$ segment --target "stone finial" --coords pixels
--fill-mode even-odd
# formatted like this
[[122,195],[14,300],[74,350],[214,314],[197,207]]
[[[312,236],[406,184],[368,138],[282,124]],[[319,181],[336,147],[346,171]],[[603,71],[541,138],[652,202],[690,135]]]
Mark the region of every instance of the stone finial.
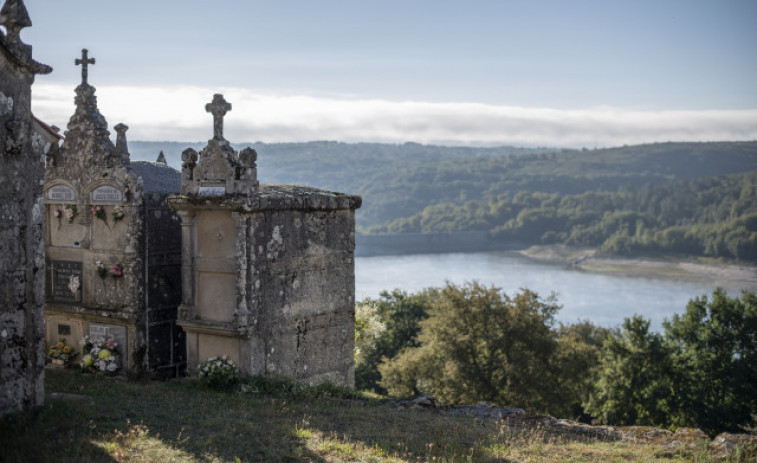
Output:
[[164,154],[162,150],[161,150],[158,157],[156,161],[156,163],[167,165],[167,162]]
[[250,147],[246,147],[246,148],[239,152],[239,158],[240,162],[243,167],[256,167],[257,153],[254,149]]
[[32,25],[28,12],[22,0],[7,0],[0,11],[0,23],[6,27],[7,31],[7,40],[11,43],[20,43],[20,30],[24,28]]
[[211,113],[213,117],[214,134],[213,139],[219,141],[225,141],[223,134],[223,119],[226,113],[232,109],[231,104],[227,102],[221,94],[214,94],[212,102],[207,104],[205,108],[207,112]]
[[182,160],[182,171],[181,194],[185,194],[189,193],[189,184],[194,178],[194,170],[196,166],[198,158],[198,152],[192,148],[188,148],[183,151],[181,156]]
[[82,65],[82,85],[88,85],[88,64],[95,64],[95,58],[88,58],[88,49],[82,49],[82,59],[75,59],[75,65]]
[[183,160],[182,168],[194,168],[198,159],[198,155],[197,151],[191,148],[188,148],[182,152],[182,162]]
[[122,123],[120,123],[113,127],[117,133],[116,144],[116,152],[124,157],[128,158],[129,154],[128,150],[128,146],[126,136],[126,132],[129,128],[128,126]]

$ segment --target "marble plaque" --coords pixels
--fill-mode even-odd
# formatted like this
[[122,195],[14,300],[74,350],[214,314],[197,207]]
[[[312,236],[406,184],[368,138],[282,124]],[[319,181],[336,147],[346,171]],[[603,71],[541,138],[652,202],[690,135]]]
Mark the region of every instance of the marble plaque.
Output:
[[55,185],[48,189],[47,194],[47,199],[51,201],[66,202],[74,202],[76,199],[76,193],[74,189],[68,186],[64,185]]
[[83,281],[82,276],[82,263],[74,261],[51,260],[49,269],[50,273],[49,284],[47,285],[49,302],[75,305],[81,303],[82,297],[82,291],[81,286]]
[[113,186],[104,185],[94,189],[91,194],[91,198],[93,203],[121,203],[123,200],[123,194],[121,190]]
[[226,188],[223,186],[200,186],[198,189],[198,196],[222,196],[226,194]]

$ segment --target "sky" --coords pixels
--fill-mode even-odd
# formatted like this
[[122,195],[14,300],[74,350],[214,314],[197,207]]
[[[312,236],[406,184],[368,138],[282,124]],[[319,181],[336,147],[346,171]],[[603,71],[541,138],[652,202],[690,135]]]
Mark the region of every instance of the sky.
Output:
[[97,88],[99,108],[111,127],[122,121],[129,126],[128,140],[200,142],[212,137],[212,117],[203,109],[215,93],[223,93],[233,110],[225,118],[225,137],[233,142],[284,142],[322,140],[441,144],[593,147],[671,141],[757,140],[757,1],[751,0],[554,0],[413,0],[293,1],[163,0],[118,2],[110,0],[24,0],[34,26],[22,31],[21,38],[33,47],[33,58],[54,68],[53,74],[35,78],[32,109],[39,118],[64,129],[74,110],[73,96],[82,74],[74,61],[85,47],[97,63],[89,67],[89,82]]

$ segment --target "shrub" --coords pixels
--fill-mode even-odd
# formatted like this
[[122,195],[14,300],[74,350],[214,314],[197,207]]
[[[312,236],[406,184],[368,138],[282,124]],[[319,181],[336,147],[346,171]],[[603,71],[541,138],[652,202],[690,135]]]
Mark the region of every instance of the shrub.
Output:
[[224,390],[234,387],[241,380],[241,375],[238,369],[231,360],[226,356],[221,357],[211,357],[206,361],[197,366],[197,375],[201,384],[213,389]]

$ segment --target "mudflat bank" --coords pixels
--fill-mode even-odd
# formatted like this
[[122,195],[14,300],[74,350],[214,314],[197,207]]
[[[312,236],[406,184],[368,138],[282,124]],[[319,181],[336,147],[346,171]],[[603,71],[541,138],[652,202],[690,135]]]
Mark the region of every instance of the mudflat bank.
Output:
[[558,244],[557,245],[533,246],[516,252],[524,256],[537,260],[562,265],[589,272],[618,274],[634,277],[674,279],[688,281],[702,281],[726,287],[757,291],[757,266],[744,263],[734,263],[703,259],[687,259],[663,257],[657,258],[646,257],[638,258],[628,258],[605,255],[595,248],[576,247]]

